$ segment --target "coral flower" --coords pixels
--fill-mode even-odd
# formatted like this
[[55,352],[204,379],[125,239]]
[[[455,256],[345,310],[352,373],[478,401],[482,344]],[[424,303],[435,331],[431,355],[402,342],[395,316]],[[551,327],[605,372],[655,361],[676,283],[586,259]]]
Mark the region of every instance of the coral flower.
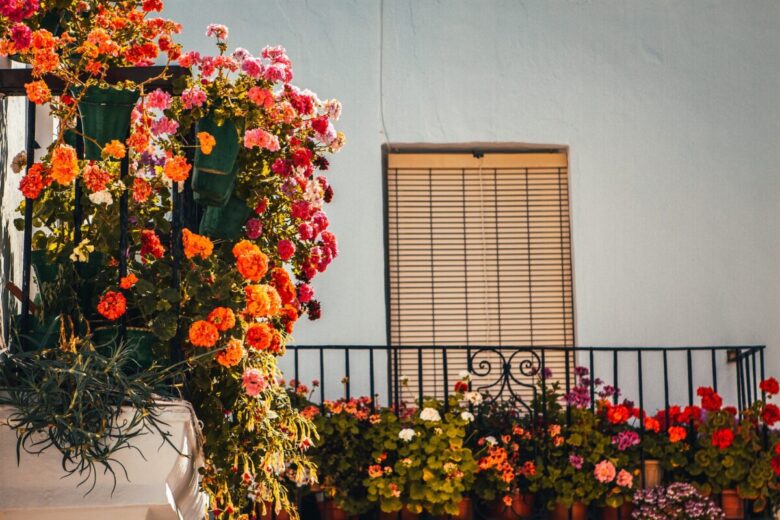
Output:
[[207,348],[214,346],[219,338],[219,332],[215,325],[205,320],[198,320],[191,325],[189,331],[189,341],[195,346]]
[[607,417],[610,423],[615,424],[621,424],[627,421],[631,417],[628,407],[621,405],[617,405],[615,406],[611,406],[607,411]]
[[97,307],[97,311],[104,317],[109,320],[115,320],[125,314],[126,310],[126,299],[121,293],[113,291],[108,291],[100,298]]
[[208,316],[208,321],[215,325],[220,332],[224,332],[234,327],[236,323],[235,316],[232,310],[226,307],[216,307]]
[[185,256],[189,259],[198,256],[203,259],[209,258],[213,251],[213,244],[210,239],[204,236],[193,233],[186,228],[184,228],[182,233],[184,250]]
[[234,338],[229,341],[227,346],[216,355],[216,362],[227,368],[237,365],[243,358],[245,353],[241,341]]
[[265,108],[269,108],[273,105],[274,101],[274,97],[272,92],[266,89],[255,86],[251,87],[247,93],[248,98],[257,105]]
[[285,269],[281,268],[274,268],[271,272],[271,276],[272,280],[271,283],[279,294],[283,305],[289,304],[295,300],[296,296],[296,289],[291,280],[289,275]]
[[616,469],[614,465],[608,460],[604,460],[595,465],[594,471],[594,475],[597,480],[602,483],[607,483],[611,482],[615,479],[616,473]]
[[242,255],[248,252],[255,251],[259,251],[259,249],[256,245],[251,242],[247,240],[242,240],[236,244],[232,249],[232,253],[237,260],[241,255]]
[[68,145],[63,145],[54,149],[52,156],[52,162],[51,175],[52,179],[62,185],[69,185],[79,173],[79,167],[76,152],[74,148]]
[[268,323],[260,323],[249,326],[246,333],[246,343],[252,348],[256,350],[268,350],[271,346],[273,342],[274,330]]
[[110,173],[102,169],[96,164],[89,164],[82,170],[82,178],[84,183],[91,192],[98,192],[106,190],[109,182],[111,181],[111,177]]
[[245,313],[250,316],[257,317],[272,317],[277,315],[281,309],[281,300],[276,290],[271,285],[250,285],[245,287],[246,305]]
[[44,80],[38,80],[25,84],[26,93],[29,100],[36,104],[44,104],[51,100],[51,92]]
[[137,153],[142,153],[149,148],[150,140],[150,135],[145,129],[141,128],[137,128],[130,136],[127,140],[127,144]]
[[180,156],[176,156],[166,161],[163,172],[166,177],[175,182],[185,181],[188,178],[191,167],[187,162],[185,158]]
[[687,431],[685,428],[678,426],[673,426],[668,429],[669,439],[671,443],[676,443],[685,440],[687,436]]
[[112,140],[103,147],[102,154],[104,158],[110,157],[117,160],[123,159],[126,155],[126,149],[124,144],[117,140]]
[[121,288],[126,290],[132,288],[138,281],[137,275],[131,273],[126,276],[121,278],[120,283]]
[[136,202],[141,203],[146,201],[152,193],[152,188],[150,184],[144,179],[137,177],[133,181],[133,200]]
[[280,148],[278,137],[260,128],[246,130],[244,137],[244,146],[250,149],[256,147],[263,148],[272,151],[278,151]]
[[20,182],[20,190],[26,198],[33,199],[37,199],[44,188],[50,184],[46,171],[41,163],[36,163],[35,162]]
[[633,486],[633,477],[631,473],[625,470],[620,470],[617,476],[616,483],[619,487],[629,488]]
[[261,280],[267,272],[268,268],[268,257],[258,249],[252,250],[242,254],[238,257],[236,265],[239,272],[245,279],[256,282]]
[[206,132],[198,132],[197,136],[199,143],[201,152],[206,155],[212,154],[211,153],[216,144],[216,140],[210,133]]
[[245,391],[248,395],[253,397],[264,391],[267,386],[267,382],[263,376],[262,372],[258,369],[254,368],[247,368],[242,376],[242,385]]

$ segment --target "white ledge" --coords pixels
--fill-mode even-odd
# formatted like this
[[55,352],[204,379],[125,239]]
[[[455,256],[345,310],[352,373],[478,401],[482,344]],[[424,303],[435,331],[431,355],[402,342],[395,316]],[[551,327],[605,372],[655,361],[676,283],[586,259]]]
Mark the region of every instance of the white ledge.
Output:
[[83,520],[88,518],[118,520],[187,520],[204,518],[208,498],[200,491],[198,469],[202,464],[200,433],[196,418],[189,402],[174,401],[161,404],[160,420],[167,424],[171,442],[182,454],[178,453],[157,434],[147,433],[134,439],[132,444],[143,453],[143,458],[134,450],[121,450],[115,458],[127,468],[128,480],[118,467],[116,489],[112,495],[113,479],[100,471],[95,489],[85,496],[89,483],[76,488],[80,479],[78,475],[63,478],[60,452],[53,447],[38,456],[22,452],[20,465],[16,464],[16,434],[8,425],[8,418],[14,409],[0,406],[0,520]]

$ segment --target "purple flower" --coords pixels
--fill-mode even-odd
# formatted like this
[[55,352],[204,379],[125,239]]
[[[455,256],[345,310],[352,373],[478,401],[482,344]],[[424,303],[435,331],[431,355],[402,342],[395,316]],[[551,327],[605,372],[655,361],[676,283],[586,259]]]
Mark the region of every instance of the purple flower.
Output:
[[582,366],[578,366],[574,368],[574,375],[578,377],[580,377],[585,376],[589,374],[589,372],[588,368]]
[[571,454],[569,457],[569,462],[571,466],[578,470],[581,470],[583,465],[584,461],[583,457],[580,456],[575,454]]
[[629,431],[620,432],[612,438],[612,444],[616,445],[620,451],[624,451],[629,448],[638,445],[640,441],[639,436],[635,431]]

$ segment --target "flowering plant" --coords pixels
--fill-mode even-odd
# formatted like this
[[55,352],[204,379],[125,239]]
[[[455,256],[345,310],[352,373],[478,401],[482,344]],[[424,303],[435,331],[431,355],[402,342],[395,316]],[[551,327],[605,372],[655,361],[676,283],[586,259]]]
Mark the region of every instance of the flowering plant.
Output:
[[[702,387],[697,390],[705,415],[698,429],[693,461],[688,468],[688,473],[700,482],[700,487],[706,493],[718,493],[722,491],[736,489],[742,499],[752,500],[754,512],[764,511],[773,497],[777,495],[778,489],[777,477],[780,473],[780,467],[772,452],[765,450],[761,429],[762,424],[771,427],[780,419],[780,412],[776,405],[758,399],[748,408],[738,413],[734,407],[723,407],[722,398],[712,388]],[[764,388],[772,386],[769,399],[777,392],[772,378],[761,383]]]
[[531,484],[537,477],[536,462],[534,456],[531,432],[516,422],[510,428],[509,433],[504,433],[496,437],[489,435],[478,439],[475,454],[477,458],[477,473],[473,489],[474,494],[481,499],[489,503],[500,496],[507,506],[511,505],[511,495],[514,491],[527,492]]
[[369,467],[365,483],[370,501],[379,503],[381,510],[387,512],[398,511],[404,506],[412,513],[426,512],[437,515],[458,513],[460,503],[472,484],[476,465],[471,452],[464,444],[469,415],[458,406],[460,395],[450,397],[447,411],[439,401],[427,400],[413,413],[399,420],[390,410],[383,410],[378,427],[372,429],[368,437],[373,447],[374,464]]
[[715,504],[711,498],[702,496],[693,485],[685,483],[674,483],[665,487],[661,486],[645,490],[638,491],[634,496],[635,509],[632,518],[648,520],[721,520],[725,518],[721,509]]
[[673,480],[684,480],[686,476],[686,471],[692,456],[691,442],[695,437],[695,433],[701,422],[702,414],[701,408],[695,405],[690,405],[683,408],[674,404],[667,409],[658,410],[653,416],[646,415],[643,420],[644,431],[642,441],[642,445],[646,458],[658,460],[669,478]]
[[332,498],[338,507],[349,515],[356,515],[368,512],[373,505],[368,499],[366,488],[363,483],[368,467],[373,463],[372,454],[372,446],[366,442],[368,431],[382,420],[382,416],[373,410],[371,398],[363,397],[333,402],[327,400],[324,405],[324,413],[316,416],[314,422],[320,437],[310,454],[322,477],[321,487],[326,496]]

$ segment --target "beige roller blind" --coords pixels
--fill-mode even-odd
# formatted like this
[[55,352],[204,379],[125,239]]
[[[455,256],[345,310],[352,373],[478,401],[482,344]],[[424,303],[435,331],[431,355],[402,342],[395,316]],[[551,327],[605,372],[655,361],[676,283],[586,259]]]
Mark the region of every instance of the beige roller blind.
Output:
[[[391,345],[398,347],[397,372],[409,378],[408,397],[416,397],[419,389],[426,395],[442,395],[445,364],[441,353],[407,348],[423,345],[452,346],[478,346],[574,347],[574,325],[567,155],[556,153],[486,154],[480,158],[460,153],[424,154],[401,153],[388,155],[387,185],[390,330]],[[449,349],[446,361],[449,385],[453,385],[459,371],[466,368],[466,351]],[[475,387],[491,385],[500,375],[500,360],[483,353],[475,361],[492,361],[491,372],[475,382]],[[565,352],[545,352],[545,362],[557,375],[564,375]],[[417,378],[419,363],[424,367],[422,380]]]

